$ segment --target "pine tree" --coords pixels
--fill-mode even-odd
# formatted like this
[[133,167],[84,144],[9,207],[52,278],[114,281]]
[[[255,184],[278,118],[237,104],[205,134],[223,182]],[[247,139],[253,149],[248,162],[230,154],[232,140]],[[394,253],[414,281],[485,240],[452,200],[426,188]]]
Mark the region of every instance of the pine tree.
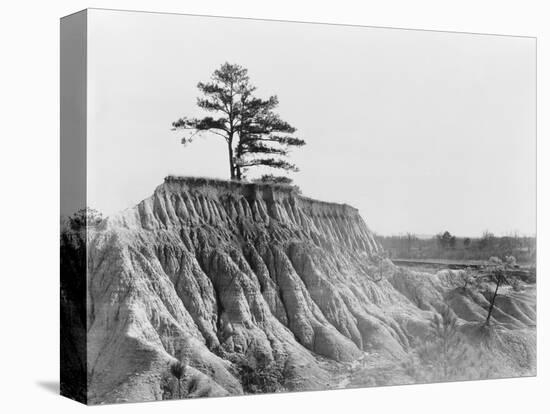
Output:
[[183,145],[193,141],[194,137],[203,132],[208,132],[224,139],[227,145],[230,175],[231,179],[242,180],[248,169],[256,167],[268,167],[290,171],[298,171],[297,167],[285,159],[291,148],[305,145],[305,141],[294,136],[296,129],[273,111],[279,104],[277,96],[273,95],[266,99],[262,99],[253,95],[257,88],[250,83],[247,69],[235,64],[224,63],[219,69],[215,70],[209,83],[199,82],[197,86],[203,96],[197,99],[197,105],[203,110],[216,114],[216,117],[208,116],[201,118],[181,118],[172,124],[173,130],[190,130],[192,135],[182,138]]
[[435,314],[430,323],[430,330],[429,341],[420,348],[419,355],[421,361],[431,369],[429,380],[444,380],[459,379],[465,375],[465,364],[467,361],[468,348],[458,328],[458,319],[447,305],[440,314]]
[[438,343],[441,354],[440,360],[443,378],[449,380],[452,371],[461,361],[465,354],[464,342],[458,330],[458,320],[449,307],[445,307],[440,318],[437,314],[431,322],[431,326],[433,334],[433,339]]

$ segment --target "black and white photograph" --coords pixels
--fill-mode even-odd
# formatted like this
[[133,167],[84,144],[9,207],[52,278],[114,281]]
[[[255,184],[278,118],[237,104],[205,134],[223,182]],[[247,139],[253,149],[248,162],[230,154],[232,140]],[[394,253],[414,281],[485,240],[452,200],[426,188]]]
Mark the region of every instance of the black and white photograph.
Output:
[[286,1],[271,4],[246,0],[223,1],[62,0],[49,4],[25,0],[8,6],[2,15],[4,139],[2,169],[3,208],[2,367],[3,411],[72,413],[89,408],[118,412],[285,413],[391,412],[406,413],[543,413],[548,379],[547,223],[548,77],[550,62],[546,8],[539,1],[398,0],[354,2]]
[[[86,74],[85,199],[62,191],[61,276],[62,351],[68,355],[62,368],[61,393],[89,404],[129,402],[531,376],[536,375],[536,245],[535,38],[499,36],[90,9],[65,18],[62,23],[72,28],[77,20],[86,23]],[[76,180],[62,158],[62,183]]]

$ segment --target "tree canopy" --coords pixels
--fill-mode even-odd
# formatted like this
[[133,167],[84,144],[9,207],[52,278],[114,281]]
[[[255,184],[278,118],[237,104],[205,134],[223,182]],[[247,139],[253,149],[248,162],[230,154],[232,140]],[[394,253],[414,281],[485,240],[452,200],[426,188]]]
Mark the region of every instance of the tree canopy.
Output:
[[227,143],[230,179],[242,180],[249,169],[256,167],[268,167],[290,171],[298,171],[297,166],[288,161],[287,157],[291,148],[305,145],[305,141],[293,135],[297,130],[273,111],[280,104],[277,96],[273,95],[265,99],[255,96],[256,87],[251,84],[247,69],[237,64],[224,63],[220,68],[214,71],[209,82],[199,82],[197,86],[202,95],[197,98],[198,107],[213,115],[200,118],[183,117],[172,123],[173,130],[188,130],[191,134],[180,141],[184,144],[188,144],[197,136],[204,132],[221,137]]

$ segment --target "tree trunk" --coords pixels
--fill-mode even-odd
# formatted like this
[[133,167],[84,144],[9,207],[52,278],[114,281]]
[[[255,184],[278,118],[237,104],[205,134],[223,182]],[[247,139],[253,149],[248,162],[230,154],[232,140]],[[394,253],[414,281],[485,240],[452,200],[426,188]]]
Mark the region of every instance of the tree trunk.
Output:
[[[234,164],[235,178],[239,181],[243,180],[242,179],[242,174],[241,167],[236,161]],[[235,155],[239,160],[242,154],[241,141],[240,137],[239,135],[239,139],[235,149]]]
[[500,274],[497,279],[497,282],[495,291],[491,301],[490,307],[488,311],[488,315],[486,321],[486,325],[489,325],[491,316],[494,306],[495,302],[498,292],[499,287],[501,282],[502,277]]
[[178,398],[180,399],[182,398],[181,393],[181,381],[182,380],[178,379]]
[[234,161],[232,144],[232,140],[229,140],[228,143],[229,164],[230,170],[230,176],[231,180],[234,180],[235,178],[235,168]]

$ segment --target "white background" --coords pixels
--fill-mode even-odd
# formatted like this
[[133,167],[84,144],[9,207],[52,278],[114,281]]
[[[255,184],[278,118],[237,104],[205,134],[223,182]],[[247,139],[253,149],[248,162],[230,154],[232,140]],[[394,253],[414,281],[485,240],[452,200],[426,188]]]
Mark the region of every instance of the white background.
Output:
[[539,300],[538,317],[538,378],[378,388],[192,401],[119,405],[100,408],[105,412],[158,412],[195,411],[203,413],[256,412],[268,413],[295,412],[366,412],[479,413],[547,412],[550,377],[548,358],[548,291],[545,277],[548,267],[548,233],[549,189],[545,178],[549,171],[548,135],[550,52],[549,8],[546,1],[466,0],[457,1],[425,0],[347,1],[281,0],[268,2],[239,0],[135,1],[5,1],[0,13],[0,74],[1,130],[0,255],[0,315],[1,319],[0,364],[0,405],[3,412],[44,412],[71,413],[83,410],[83,406],[58,396],[58,327],[59,122],[59,17],[87,7],[100,7],[369,25],[538,36],[538,259]]

